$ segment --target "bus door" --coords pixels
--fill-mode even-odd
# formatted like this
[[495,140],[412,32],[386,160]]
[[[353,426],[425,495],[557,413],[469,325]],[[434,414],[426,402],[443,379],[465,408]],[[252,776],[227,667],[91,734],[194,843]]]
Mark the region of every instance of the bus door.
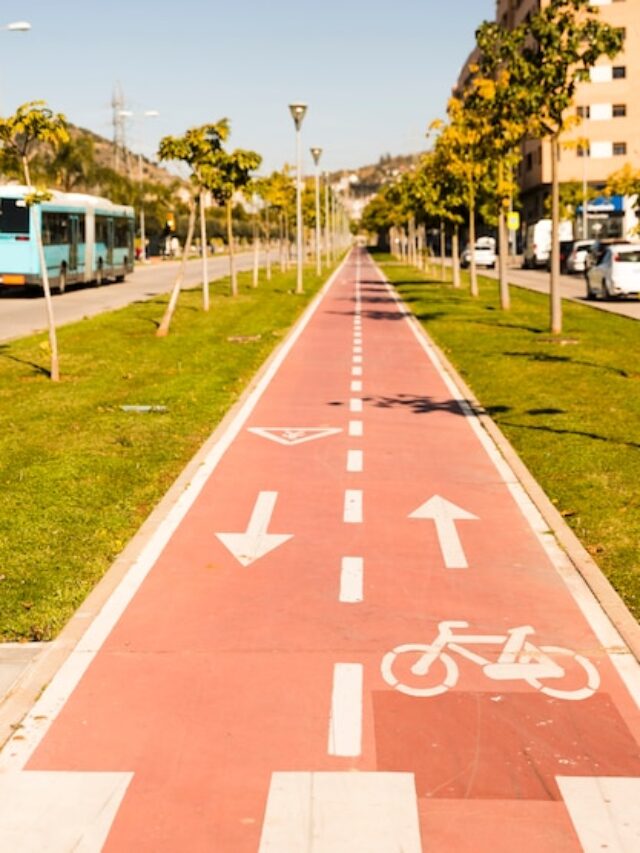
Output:
[[70,241],[69,248],[69,256],[68,267],[70,272],[77,272],[78,268],[78,245],[80,241],[80,234],[79,221],[77,216],[70,216],[70,232],[69,237]]
[[108,267],[113,267],[114,259],[114,249],[115,237],[114,220],[110,217],[107,221],[107,244],[106,261]]

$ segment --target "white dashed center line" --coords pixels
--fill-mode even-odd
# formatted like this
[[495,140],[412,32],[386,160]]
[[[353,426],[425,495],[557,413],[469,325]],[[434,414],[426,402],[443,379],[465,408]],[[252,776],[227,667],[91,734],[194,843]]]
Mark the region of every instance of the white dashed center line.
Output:
[[363,450],[349,450],[347,456],[347,471],[350,473],[359,473],[363,471]]
[[363,579],[364,561],[362,557],[344,557],[342,560],[342,568],[340,582],[340,595],[339,600],[343,603],[359,603],[363,601]]
[[345,493],[343,519],[345,523],[362,523],[363,519],[363,492],[360,490],[346,490]]

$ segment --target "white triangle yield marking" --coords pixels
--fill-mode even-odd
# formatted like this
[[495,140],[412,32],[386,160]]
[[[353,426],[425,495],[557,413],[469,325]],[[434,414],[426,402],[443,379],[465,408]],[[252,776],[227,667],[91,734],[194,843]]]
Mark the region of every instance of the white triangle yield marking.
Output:
[[133,775],[127,772],[10,771],[0,773],[0,849],[14,853],[70,853],[98,853],[102,850]]
[[257,435],[286,446],[292,446],[318,439],[327,437],[341,432],[341,428],[331,428],[323,427],[319,428],[297,427],[254,427],[247,430]]

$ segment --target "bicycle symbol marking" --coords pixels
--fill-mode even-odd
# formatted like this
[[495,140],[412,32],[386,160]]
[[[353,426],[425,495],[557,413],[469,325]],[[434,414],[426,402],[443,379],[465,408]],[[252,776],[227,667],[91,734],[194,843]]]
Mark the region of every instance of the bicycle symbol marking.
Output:
[[[594,664],[587,658],[569,649],[553,646],[537,646],[526,638],[536,631],[530,626],[520,626],[509,629],[503,635],[480,635],[455,633],[455,629],[466,629],[470,624],[465,621],[447,620],[439,623],[438,635],[431,644],[414,643],[399,645],[384,655],[381,664],[381,673],[386,683],[400,692],[415,697],[429,697],[442,694],[456,685],[460,675],[457,661],[448,653],[452,652],[481,667],[488,678],[498,681],[523,680],[545,695],[565,700],[584,700],[593,695],[600,687],[600,675]],[[573,663],[577,665],[580,676],[580,685],[567,687],[549,686],[545,681],[564,678],[567,674],[567,667]],[[497,658],[492,660],[467,647],[476,645],[502,646]],[[444,673],[433,676],[439,662],[444,668]],[[558,658],[566,659],[566,667],[558,663]]]

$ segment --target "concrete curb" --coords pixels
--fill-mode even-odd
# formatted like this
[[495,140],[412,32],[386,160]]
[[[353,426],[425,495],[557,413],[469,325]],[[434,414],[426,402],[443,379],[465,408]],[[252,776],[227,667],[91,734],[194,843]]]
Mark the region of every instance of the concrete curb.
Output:
[[116,589],[133,567],[160,525],[172,511],[214,447],[220,440],[261,381],[300,326],[314,310],[345,264],[348,254],[339,264],[253,377],[238,399],[228,411],[210,436],[192,458],[98,583],[73,615],[55,640],[50,643],[40,644],[41,648],[11,685],[7,693],[0,697],[0,746],[1,750],[52,679],[68,658]]

